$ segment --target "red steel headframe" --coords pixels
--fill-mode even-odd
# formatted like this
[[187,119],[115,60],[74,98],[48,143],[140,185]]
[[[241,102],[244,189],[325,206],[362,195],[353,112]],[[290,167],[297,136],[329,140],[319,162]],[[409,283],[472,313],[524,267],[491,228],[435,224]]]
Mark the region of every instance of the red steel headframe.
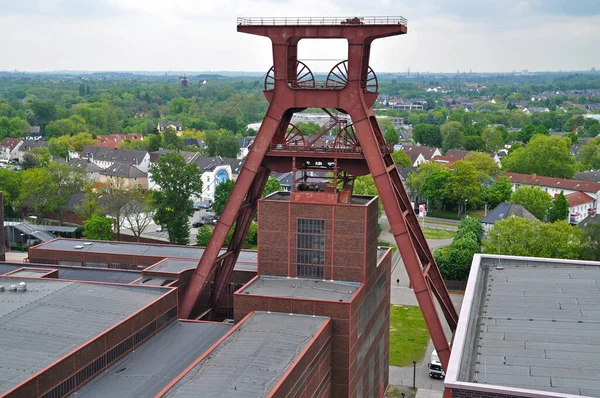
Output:
[[[220,297],[224,292],[263,190],[274,162],[268,159],[272,154],[271,145],[275,136],[284,134],[294,113],[307,108],[325,108],[342,110],[350,115],[362,153],[344,154],[346,159],[353,157],[367,166],[373,177],[416,296],[440,359],[445,368],[449,362],[450,347],[435,306],[434,295],[451,329],[455,330],[458,318],[443,280],[420,227],[393,160],[375,118],[372,106],[377,97],[372,81],[374,73],[369,67],[370,45],[374,39],[404,34],[408,31],[404,18],[353,18],[269,19],[257,18],[253,19],[238,19],[238,31],[268,37],[272,42],[274,64],[269,85],[265,86],[265,95],[270,103],[265,117],[227,203],[187,290],[180,309],[180,316],[185,318],[201,311],[196,307],[201,294],[214,276],[214,283],[207,311],[215,311]],[[345,75],[320,84],[297,71],[306,66],[297,60],[297,45],[301,38],[342,38],[348,40],[348,61],[334,71]],[[224,254],[218,254],[230,228],[234,228],[233,238]],[[329,154],[329,158],[337,158],[337,154]]]

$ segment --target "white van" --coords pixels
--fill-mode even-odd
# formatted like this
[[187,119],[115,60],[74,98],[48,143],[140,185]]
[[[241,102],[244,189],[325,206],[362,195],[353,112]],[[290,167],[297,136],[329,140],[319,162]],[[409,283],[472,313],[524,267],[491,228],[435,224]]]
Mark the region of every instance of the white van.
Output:
[[442,379],[445,377],[445,373],[443,369],[440,361],[436,351],[434,349],[431,355],[430,361],[428,365],[430,378],[437,378]]

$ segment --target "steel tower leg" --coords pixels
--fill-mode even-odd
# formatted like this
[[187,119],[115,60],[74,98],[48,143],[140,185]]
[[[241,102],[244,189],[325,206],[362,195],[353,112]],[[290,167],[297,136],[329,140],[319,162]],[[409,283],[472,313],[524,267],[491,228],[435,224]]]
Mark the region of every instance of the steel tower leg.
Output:
[[402,257],[418,302],[431,335],[436,350],[444,367],[447,368],[450,352],[450,348],[434,303],[433,297],[429,288],[435,293],[444,314],[453,332],[456,327],[458,317],[439,271],[420,228],[416,216],[405,191],[392,158],[390,154],[382,150],[386,145],[372,110],[353,112],[351,116],[369,168],[385,210],[394,236]]
[[[235,183],[234,187],[215,228],[198,266],[190,282],[179,311],[179,317],[188,319],[192,314],[197,300],[210,282],[210,278],[215,275],[214,289],[210,301],[213,313],[225,288],[239,254],[244,239],[256,211],[256,202],[261,196],[270,172],[262,166],[262,162],[274,135],[281,125],[287,125],[292,114],[277,106],[273,106],[278,102],[273,101],[269,108],[250,151]],[[220,255],[220,251],[228,233],[237,220],[233,238],[226,252]]]

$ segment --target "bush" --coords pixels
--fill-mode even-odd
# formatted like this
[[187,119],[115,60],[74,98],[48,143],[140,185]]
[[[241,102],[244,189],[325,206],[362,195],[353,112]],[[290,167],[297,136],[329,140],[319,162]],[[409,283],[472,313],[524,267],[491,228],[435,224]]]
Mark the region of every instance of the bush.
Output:
[[473,218],[464,218],[458,228],[458,232],[451,245],[447,247],[434,252],[434,257],[444,279],[449,280],[463,281],[467,280],[474,254],[480,251],[482,239],[483,230],[479,221]]
[[196,245],[205,247],[207,246],[212,235],[212,229],[206,225],[203,225],[203,226],[199,228],[196,238]]
[[252,245],[257,245],[258,241],[258,225],[253,223],[250,226],[246,237],[246,241],[249,245],[254,246]]

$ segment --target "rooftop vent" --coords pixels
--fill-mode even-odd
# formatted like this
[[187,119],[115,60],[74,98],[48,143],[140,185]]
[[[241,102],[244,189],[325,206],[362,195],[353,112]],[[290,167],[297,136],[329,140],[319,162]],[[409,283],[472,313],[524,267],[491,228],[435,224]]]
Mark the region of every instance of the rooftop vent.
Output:
[[93,244],[93,242],[84,242],[83,245],[87,245],[88,246]]
[[81,249],[85,247],[82,245],[75,245],[74,248],[77,249]]

